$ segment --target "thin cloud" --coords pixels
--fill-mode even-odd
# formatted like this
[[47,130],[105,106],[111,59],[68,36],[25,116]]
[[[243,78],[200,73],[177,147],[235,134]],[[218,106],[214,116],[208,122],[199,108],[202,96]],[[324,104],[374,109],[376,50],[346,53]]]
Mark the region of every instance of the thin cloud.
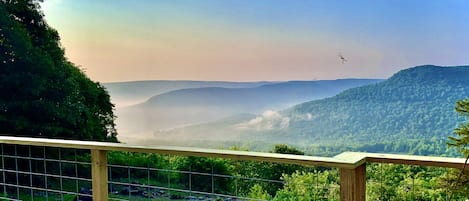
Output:
[[288,117],[284,117],[279,113],[275,111],[270,110],[266,110],[262,115],[245,122],[235,125],[235,128],[241,130],[254,130],[261,131],[279,129],[283,129],[288,128],[290,120]]

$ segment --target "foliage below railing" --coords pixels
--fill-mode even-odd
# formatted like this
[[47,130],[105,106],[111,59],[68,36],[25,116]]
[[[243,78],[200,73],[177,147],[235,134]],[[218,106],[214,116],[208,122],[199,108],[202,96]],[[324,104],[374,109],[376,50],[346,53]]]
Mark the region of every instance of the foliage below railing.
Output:
[[[8,137],[0,137],[2,174],[0,185],[3,189],[3,193],[14,199],[35,199],[41,196],[62,199],[72,196],[87,197],[90,189],[102,188],[104,183],[109,191],[110,199],[124,200],[195,199],[214,199],[218,198],[227,200],[235,198],[257,200],[349,200],[350,196],[355,200],[364,200],[366,183],[367,200],[462,200],[467,198],[467,192],[457,191],[452,184],[451,175],[446,168],[461,168],[465,159],[452,158],[346,152],[332,158],[288,155],[273,153],[264,153],[230,150],[216,150],[181,147],[142,147],[111,143],[103,143]],[[291,147],[276,147],[275,151],[291,152]],[[96,174],[98,167],[106,167]],[[91,181],[96,182],[99,186],[91,185]],[[364,196],[359,196],[362,189]],[[363,178],[363,183],[357,182]],[[384,163],[396,163],[390,165]]]

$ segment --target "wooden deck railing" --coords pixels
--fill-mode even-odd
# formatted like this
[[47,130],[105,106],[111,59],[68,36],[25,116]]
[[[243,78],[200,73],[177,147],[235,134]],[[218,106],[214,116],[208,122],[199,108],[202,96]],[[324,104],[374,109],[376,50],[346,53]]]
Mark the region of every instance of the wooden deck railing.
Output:
[[137,152],[162,154],[186,156],[212,157],[239,160],[273,162],[277,163],[292,164],[307,166],[318,166],[336,168],[340,169],[340,200],[345,201],[366,201],[366,162],[430,166],[452,168],[463,168],[465,160],[461,158],[432,157],[424,156],[368,153],[356,152],[345,152],[334,157],[326,157],[306,156],[256,152],[195,148],[167,146],[134,146],[125,144],[115,143],[63,140],[36,138],[32,138],[0,136],[0,144],[24,145],[63,148],[83,149],[91,151],[92,184],[93,200],[98,201],[108,201],[108,174],[107,151],[114,151]]

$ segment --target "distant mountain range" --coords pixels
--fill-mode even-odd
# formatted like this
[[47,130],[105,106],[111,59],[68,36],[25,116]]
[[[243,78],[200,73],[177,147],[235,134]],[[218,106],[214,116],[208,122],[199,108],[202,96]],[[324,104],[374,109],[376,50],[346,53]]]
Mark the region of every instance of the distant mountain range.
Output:
[[[306,102],[278,112],[268,111],[255,117],[246,116],[242,118],[237,118],[238,122],[223,120],[165,131],[155,132],[155,139],[172,138],[194,140],[191,136],[195,136],[199,139],[222,139],[216,135],[223,136],[225,140],[252,141],[258,141],[274,143],[287,143],[306,146],[316,144],[336,146],[373,145],[372,151],[382,151],[388,149],[395,149],[412,150],[413,143],[430,142],[439,143],[438,146],[426,145],[425,151],[413,150],[414,152],[444,153],[446,148],[443,142],[464,119],[454,111],[455,101],[469,97],[469,66],[445,67],[426,65],[403,70],[384,81],[349,89],[332,97]],[[399,149],[385,146],[404,146]]]
[[[276,83],[256,82],[257,83],[195,82],[179,83],[180,86],[184,86],[188,88],[174,90],[156,95],[141,103],[126,107],[122,107],[117,109],[116,113],[118,117],[117,121],[117,125],[120,136],[142,135],[142,133],[152,133],[155,131],[179,127],[186,125],[198,124],[216,120],[238,114],[243,113],[249,113],[254,114],[261,113],[265,110],[277,110],[286,108],[302,102],[333,96],[346,89],[378,82],[383,81],[378,79],[343,79],[339,80],[301,81],[280,82]],[[161,92],[165,90],[169,90],[171,83],[159,82],[162,86],[155,86],[145,83],[146,89],[140,89],[141,92],[135,92],[138,96],[142,97],[150,91],[155,92]],[[117,91],[126,91],[122,89],[116,89],[117,83],[110,85],[115,88],[109,91],[113,100]],[[130,85],[126,83],[123,88],[137,90],[138,87]],[[204,85],[218,85],[217,87],[205,87],[197,88],[197,86]],[[128,94],[120,93],[120,97],[131,96]],[[159,85],[158,81],[153,83]],[[137,85],[142,85],[142,83],[137,83]]]
[[151,97],[157,95],[175,90],[189,88],[212,87],[239,88],[244,88],[255,87],[267,84],[276,83],[274,82],[233,82],[211,81],[182,81],[160,80],[150,80],[148,81],[137,81],[121,82],[103,83],[103,84],[111,95],[112,101],[117,107],[121,107],[128,106],[140,103],[145,101]]

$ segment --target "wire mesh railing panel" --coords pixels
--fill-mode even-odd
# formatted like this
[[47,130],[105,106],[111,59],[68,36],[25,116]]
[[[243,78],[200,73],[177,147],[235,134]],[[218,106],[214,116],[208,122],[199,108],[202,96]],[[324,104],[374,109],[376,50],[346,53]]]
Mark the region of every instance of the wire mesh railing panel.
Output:
[[190,157],[137,153],[115,152],[108,152],[109,200],[244,200],[282,200],[281,196],[276,198],[277,194],[290,197],[295,196],[305,198],[304,200],[339,200],[338,170],[334,169],[316,168],[308,168],[297,165],[289,165],[263,162],[243,161],[236,161],[218,158]]
[[373,163],[367,165],[367,200],[388,201],[408,201],[427,200],[450,201],[465,201],[469,198],[469,194],[466,192],[458,192],[458,185],[463,185],[465,184],[456,182],[460,169],[442,168],[408,165],[384,164]]
[[[26,139],[33,145],[29,146],[16,144],[18,139],[7,139],[0,144],[0,200],[61,200],[86,201],[92,199],[92,177],[95,197],[101,200],[107,196],[112,200],[292,200],[337,200],[341,197],[346,200],[357,199],[362,200],[364,195],[364,160],[373,161],[366,164],[366,200],[381,201],[433,200],[437,201],[469,199],[469,170],[464,174],[458,169],[418,166],[414,164],[458,168],[465,164],[461,158],[426,157],[402,155],[384,155],[356,153],[345,153],[333,158],[309,157],[274,154],[261,154],[222,150],[211,150],[183,148],[178,149],[163,147],[148,148],[131,146],[125,147],[110,143],[65,142],[61,141]],[[327,165],[336,168],[306,167],[302,165]],[[71,147],[84,148],[88,150],[52,147],[56,145],[62,147]],[[385,164],[385,162],[409,164],[415,165],[401,165]],[[182,155],[164,155],[155,153],[173,153]],[[256,160],[284,162],[282,163],[262,162]],[[35,146],[42,142],[46,146]],[[212,157],[192,157],[203,155]],[[283,163],[293,163],[298,165],[287,164]],[[141,152],[154,152],[149,154]],[[236,158],[241,160],[230,160]]]
[[4,144],[0,144],[0,200],[49,200],[53,201],[58,200],[91,200],[91,174],[90,151],[82,150],[60,148],[36,146],[31,146]]

